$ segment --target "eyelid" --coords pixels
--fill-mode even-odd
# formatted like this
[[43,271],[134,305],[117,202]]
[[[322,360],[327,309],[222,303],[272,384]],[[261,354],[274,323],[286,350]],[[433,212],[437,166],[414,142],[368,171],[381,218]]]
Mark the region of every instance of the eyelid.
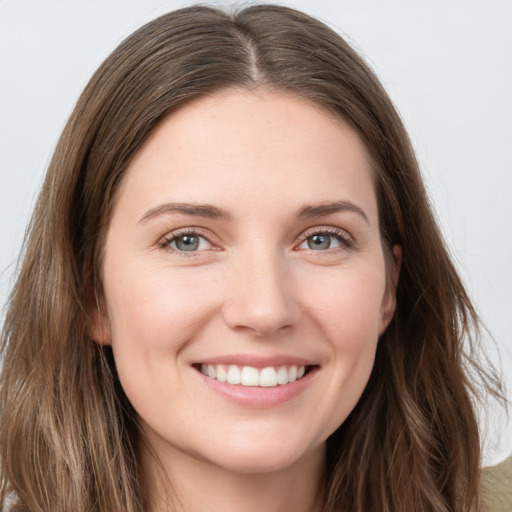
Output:
[[[342,250],[353,248],[356,244],[356,242],[352,235],[347,231],[341,228],[333,226],[314,226],[316,227],[309,228],[300,234],[298,244],[295,245],[297,251],[302,243],[310,237],[317,234],[325,234],[337,237],[343,245]],[[341,249],[337,248],[331,250],[329,249],[325,251],[317,251],[320,253],[329,253],[329,251],[335,251]]]
[[[212,240],[216,237],[208,230],[194,226],[186,226],[188,227],[179,228],[168,233],[161,237],[157,243],[158,248],[186,257],[198,256],[202,253],[209,251],[216,251],[220,250],[219,245]],[[316,234],[325,234],[336,237],[342,244],[341,248],[330,249],[323,251],[317,251],[320,253],[326,253],[349,249],[355,246],[356,242],[350,233],[341,228],[333,226],[317,226],[307,229],[300,234],[294,248],[298,251],[301,244],[310,237]],[[200,237],[204,239],[214,247],[210,249],[195,251],[181,251],[168,246],[173,241],[183,235],[192,235]]]
[[[211,240],[214,237],[210,231],[203,228],[191,226],[186,226],[188,227],[179,228],[166,234],[159,239],[157,243],[158,248],[162,249],[181,256],[190,257],[197,256],[207,251],[219,250],[218,244]],[[169,247],[169,244],[179,237],[185,235],[191,235],[200,237],[204,239],[213,246],[213,248],[204,250],[194,251],[186,252],[188,251],[182,251]]]

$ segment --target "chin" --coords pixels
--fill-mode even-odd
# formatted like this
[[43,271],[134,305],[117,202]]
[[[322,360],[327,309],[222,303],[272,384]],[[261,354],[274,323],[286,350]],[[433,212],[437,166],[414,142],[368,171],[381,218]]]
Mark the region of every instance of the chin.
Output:
[[306,446],[302,443],[290,443],[290,438],[274,433],[267,436],[254,436],[238,439],[229,438],[229,442],[224,441],[224,446],[215,454],[210,454],[210,461],[230,471],[242,474],[264,474],[273,473],[288,469],[300,463],[302,465],[306,459],[315,460],[316,457],[323,457],[325,443],[321,443],[316,447]]

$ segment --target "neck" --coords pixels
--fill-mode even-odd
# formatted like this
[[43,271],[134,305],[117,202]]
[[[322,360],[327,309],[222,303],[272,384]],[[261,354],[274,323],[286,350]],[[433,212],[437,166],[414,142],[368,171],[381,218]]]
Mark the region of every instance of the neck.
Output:
[[296,512],[321,512],[323,502],[323,477],[325,452],[323,447],[289,467],[269,472],[247,473],[239,473],[191,456],[177,449],[158,450],[158,459],[147,450],[142,449],[142,465],[149,504],[148,512],[238,512],[242,510],[246,512],[281,512],[286,509]]

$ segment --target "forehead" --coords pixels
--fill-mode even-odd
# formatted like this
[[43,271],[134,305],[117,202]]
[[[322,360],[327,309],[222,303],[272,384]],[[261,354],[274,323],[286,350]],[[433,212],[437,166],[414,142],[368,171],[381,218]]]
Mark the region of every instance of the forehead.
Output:
[[278,202],[304,202],[350,199],[358,199],[371,215],[376,215],[376,209],[370,160],[358,135],[343,121],[311,102],[286,93],[259,90],[253,91],[230,89],[197,99],[168,116],[159,124],[131,162],[118,192],[119,200],[128,195],[133,207],[140,200],[178,200],[209,202],[240,197],[257,208],[264,196]]

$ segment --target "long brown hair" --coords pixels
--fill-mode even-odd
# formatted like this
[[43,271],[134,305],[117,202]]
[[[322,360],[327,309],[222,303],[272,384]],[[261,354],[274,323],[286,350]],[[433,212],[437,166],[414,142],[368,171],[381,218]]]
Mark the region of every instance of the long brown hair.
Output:
[[101,260],[104,237],[118,185],[131,159],[161,119],[190,100],[226,87],[261,88],[286,91],[314,102],[344,120],[360,135],[373,162],[382,236],[388,257],[393,244],[402,245],[403,257],[395,318],[379,342],[373,374],[360,401],[343,425],[328,439],[325,512],[343,511],[358,512],[467,512],[479,509],[480,443],[473,402],[485,388],[499,395],[496,379],[475,362],[478,318],[446,250],[428,202],[411,145],[397,112],[374,74],[342,38],[320,22],[290,8],[260,5],[229,14],[215,8],[195,6],[164,15],[131,34],[104,62],[81,95],[55,150],[25,241],[22,263],[10,300],[2,335],[3,366],[0,401],[0,505],[27,512],[138,512],[146,508],[137,451],[138,419],[119,384],[111,351],[91,341],[90,326],[96,298],[101,292]]

